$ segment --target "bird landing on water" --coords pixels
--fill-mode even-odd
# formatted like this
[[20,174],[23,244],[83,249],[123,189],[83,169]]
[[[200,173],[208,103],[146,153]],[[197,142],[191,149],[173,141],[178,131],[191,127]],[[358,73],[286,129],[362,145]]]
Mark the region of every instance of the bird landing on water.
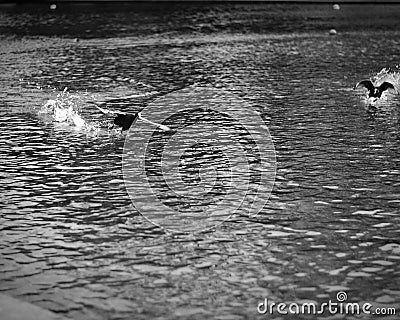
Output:
[[371,98],[375,98],[375,100],[381,98],[383,92],[389,89],[391,89],[395,90],[395,88],[393,84],[387,81],[383,82],[379,86],[375,86],[370,80],[362,80],[355,85],[354,89],[359,88],[357,87],[361,86],[365,87],[368,91],[368,97]]
[[368,90],[367,105],[367,112],[371,115],[375,115],[378,109],[377,107],[377,103],[382,96],[382,95],[386,90],[390,89],[395,90],[395,89],[394,85],[390,82],[386,81],[382,82],[379,86],[374,85],[374,83],[370,80],[362,80],[355,85],[353,89],[356,89],[361,86],[367,89]]
[[378,111],[378,105],[383,93],[387,90],[392,89],[392,90],[396,90],[394,85],[390,82],[386,81],[382,82],[379,86],[375,85],[371,80],[362,80],[355,85],[353,89],[357,89],[359,87],[363,87],[367,89],[368,91],[367,99],[366,104],[366,110],[370,117],[374,117],[375,116],[377,111]]

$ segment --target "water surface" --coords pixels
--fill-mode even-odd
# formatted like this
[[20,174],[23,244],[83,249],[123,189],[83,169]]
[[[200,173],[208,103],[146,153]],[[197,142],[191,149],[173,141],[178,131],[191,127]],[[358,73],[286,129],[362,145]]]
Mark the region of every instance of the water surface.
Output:
[[[398,6],[344,6],[337,12],[330,5],[308,6],[256,4],[170,5],[158,9],[150,5],[101,9],[93,6],[64,7],[60,4],[57,10],[23,6],[1,9],[0,83],[1,161],[0,221],[1,225],[0,291],[75,319],[257,319],[257,304],[265,298],[278,302],[310,300],[320,303],[335,299],[337,290],[345,290],[352,301],[400,308],[399,260],[400,146],[398,97],[392,93],[385,95],[374,118],[366,113],[363,92],[351,89],[357,81],[376,75],[383,68],[394,68],[399,61],[400,44]],[[134,209],[126,192],[121,169],[122,151],[125,135],[92,135],[42,118],[37,112],[49,98],[53,98],[66,87],[83,98],[86,94],[102,99],[154,91],[162,92],[188,85],[204,83],[239,96],[263,117],[273,139],[277,162],[276,180],[269,203],[255,219],[237,215],[215,230],[193,235],[169,234],[151,224]],[[137,111],[143,107],[144,99],[129,99],[111,104],[110,108]],[[91,106],[82,105],[82,114],[93,122],[99,114]],[[339,33],[330,37],[329,30],[334,27]]]

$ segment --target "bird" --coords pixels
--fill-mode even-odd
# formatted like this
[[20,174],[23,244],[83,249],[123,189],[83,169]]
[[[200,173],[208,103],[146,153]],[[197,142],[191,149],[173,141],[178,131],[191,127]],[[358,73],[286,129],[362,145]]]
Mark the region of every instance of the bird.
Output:
[[121,127],[121,132],[128,130],[137,119],[139,117],[140,113],[128,113],[119,111],[109,110],[100,107],[97,103],[93,102],[91,102],[96,108],[104,114],[110,114],[116,117],[114,119],[114,124],[120,127]]
[[386,81],[382,83],[379,87],[375,86],[370,80],[363,80],[359,82],[354,86],[354,90],[360,86],[364,86],[368,91],[368,97],[371,98],[377,98],[375,99],[381,98],[382,93],[387,90],[390,89],[395,89],[394,85],[391,83]]
[[139,113],[132,114],[128,113],[124,114],[118,113],[116,117],[114,119],[114,124],[122,128],[122,131],[125,131],[129,129],[139,116]]
[[96,108],[104,114],[109,114],[116,115],[114,119],[114,124],[122,128],[121,132],[128,130],[132,125],[138,118],[142,120],[143,121],[156,126],[160,128],[165,131],[169,131],[171,130],[168,126],[154,122],[151,121],[143,117],[140,112],[136,113],[129,113],[118,111],[108,110],[100,107],[97,103],[93,102],[91,102]]

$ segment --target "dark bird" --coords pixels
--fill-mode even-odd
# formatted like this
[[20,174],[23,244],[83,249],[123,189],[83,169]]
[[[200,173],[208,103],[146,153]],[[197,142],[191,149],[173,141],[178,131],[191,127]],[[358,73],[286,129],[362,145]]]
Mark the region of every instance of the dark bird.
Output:
[[125,131],[129,129],[134,122],[135,122],[139,115],[138,113],[132,114],[129,113],[125,114],[117,114],[117,115],[114,120],[114,124],[122,128],[122,131]]
[[115,116],[114,120],[114,124],[122,128],[122,132],[128,130],[137,119],[140,115],[139,113],[128,113],[117,111],[115,111],[104,109],[99,106],[95,103],[92,102],[96,107],[99,110],[104,114],[110,114]]
[[119,111],[114,111],[105,109],[100,107],[97,103],[91,102],[99,110],[104,114],[107,114],[116,115],[114,119],[114,124],[122,128],[122,131],[125,131],[129,129],[132,125],[138,118],[145,122],[149,123],[158,127],[165,131],[169,131],[171,130],[168,126],[153,122],[143,117],[142,117],[140,112],[132,114]]
[[384,81],[379,87],[377,87],[369,80],[363,80],[356,84],[354,88],[355,89],[360,86],[364,86],[368,91],[368,97],[371,98],[380,98],[383,92],[387,90],[388,89],[395,89],[394,85],[392,83]]

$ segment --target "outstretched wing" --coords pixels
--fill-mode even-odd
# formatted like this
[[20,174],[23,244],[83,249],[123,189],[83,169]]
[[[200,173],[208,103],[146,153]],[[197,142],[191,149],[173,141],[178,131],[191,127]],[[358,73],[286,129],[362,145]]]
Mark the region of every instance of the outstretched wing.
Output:
[[388,82],[384,81],[386,82],[384,82],[380,85],[379,90],[382,92],[388,89],[395,89],[394,85],[392,83]]
[[94,102],[89,102],[91,103],[100,111],[104,114],[121,115],[126,115],[127,113],[125,112],[110,110],[102,108],[96,103]]
[[362,81],[361,81],[355,85],[354,89],[355,89],[360,86],[363,86],[369,90],[367,91],[374,92],[375,87],[374,87],[373,83],[369,80],[364,80]]

